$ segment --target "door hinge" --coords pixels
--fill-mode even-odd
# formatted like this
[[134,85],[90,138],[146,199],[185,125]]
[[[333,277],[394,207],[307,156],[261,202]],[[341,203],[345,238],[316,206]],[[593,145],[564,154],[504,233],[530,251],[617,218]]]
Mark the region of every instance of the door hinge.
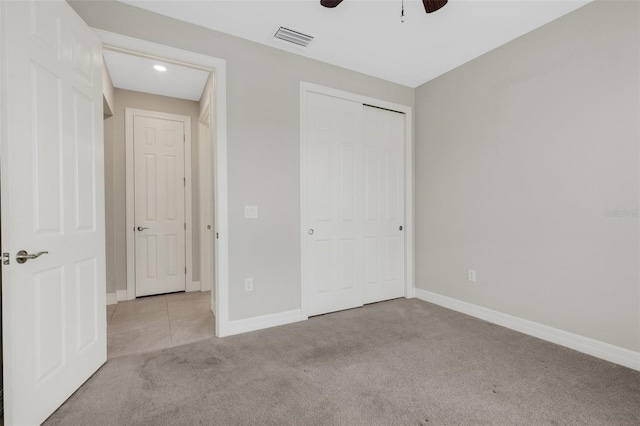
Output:
[[187,273],[187,267],[185,267],[185,276]]
[[187,229],[186,224],[185,222],[184,224],[184,230],[186,230]]
[[187,143],[186,142],[186,135],[183,134],[183,142]]
[[183,183],[186,188],[186,177],[183,178]]
[[216,232],[216,239],[219,239],[219,233]]
[[2,264],[5,265],[9,265],[10,263],[10,253],[3,253],[2,256]]

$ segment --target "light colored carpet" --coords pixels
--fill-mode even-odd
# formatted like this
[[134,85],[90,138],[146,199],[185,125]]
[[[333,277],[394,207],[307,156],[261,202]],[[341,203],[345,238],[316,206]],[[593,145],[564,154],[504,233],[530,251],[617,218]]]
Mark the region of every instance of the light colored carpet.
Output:
[[304,322],[222,339],[213,339],[150,353],[111,359],[47,421],[46,425],[468,425],[574,425],[640,425],[640,373],[418,300],[399,299],[315,318]]

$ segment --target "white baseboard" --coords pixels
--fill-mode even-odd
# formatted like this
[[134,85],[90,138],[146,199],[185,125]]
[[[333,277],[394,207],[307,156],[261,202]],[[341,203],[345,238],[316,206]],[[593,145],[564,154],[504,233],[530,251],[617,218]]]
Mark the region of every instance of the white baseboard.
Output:
[[416,296],[416,288],[412,285],[407,291],[406,299],[415,298]]
[[127,290],[117,290],[117,299],[118,301],[122,301],[129,300]]
[[228,322],[225,335],[228,336],[264,329],[292,323],[302,321],[301,311],[300,309],[267,315]]
[[107,293],[106,296],[106,304],[108,305],[112,305],[117,304],[118,300],[117,297],[117,293],[113,292],[115,293]]
[[420,289],[415,288],[416,298],[462,313],[529,335],[599,358],[640,371],[640,353],[555,328],[476,305]]
[[200,291],[201,290],[200,285],[200,281],[194,281],[190,283],[187,283],[186,288],[186,292]]

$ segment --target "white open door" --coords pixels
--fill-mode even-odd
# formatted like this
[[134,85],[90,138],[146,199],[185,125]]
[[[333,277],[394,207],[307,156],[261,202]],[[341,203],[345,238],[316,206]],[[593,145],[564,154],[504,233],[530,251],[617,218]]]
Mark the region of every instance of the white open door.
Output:
[[[0,5],[2,54],[1,145],[1,216],[2,250],[5,263],[2,267],[5,425],[39,425],[106,361],[105,258],[101,43],[98,38],[64,1],[2,1]],[[41,256],[19,263],[21,249],[32,255],[43,252]]]

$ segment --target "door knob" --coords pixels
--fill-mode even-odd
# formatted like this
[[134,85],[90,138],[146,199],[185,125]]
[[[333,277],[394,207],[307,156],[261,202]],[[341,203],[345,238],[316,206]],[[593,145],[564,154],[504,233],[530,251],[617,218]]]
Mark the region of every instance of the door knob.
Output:
[[142,231],[150,228],[146,227],[142,227],[138,226],[137,229],[137,230],[141,232]]
[[314,229],[309,229],[308,232],[309,235],[313,235],[314,233]]
[[42,251],[35,254],[30,254],[26,251],[24,250],[20,250],[16,255],[16,259],[17,263],[22,264],[26,262],[28,260],[35,259],[39,257],[44,254],[48,254],[48,251]]

